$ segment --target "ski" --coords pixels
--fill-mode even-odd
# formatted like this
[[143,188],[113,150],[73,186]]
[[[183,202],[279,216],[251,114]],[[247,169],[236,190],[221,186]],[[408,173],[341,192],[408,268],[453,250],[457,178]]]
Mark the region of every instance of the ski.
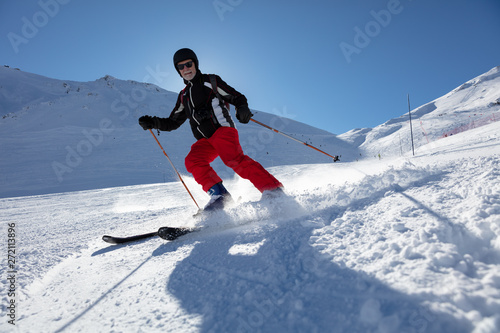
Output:
[[162,227],[158,229],[157,235],[161,238],[167,240],[174,240],[181,236],[182,236],[199,229],[186,228],[184,227]]
[[159,231],[143,234],[124,237],[117,237],[106,235],[103,236],[102,239],[104,241],[111,244],[122,244],[155,237],[158,236],[166,240],[172,241],[179,237],[184,235],[197,229],[174,227],[162,227],[157,230]]

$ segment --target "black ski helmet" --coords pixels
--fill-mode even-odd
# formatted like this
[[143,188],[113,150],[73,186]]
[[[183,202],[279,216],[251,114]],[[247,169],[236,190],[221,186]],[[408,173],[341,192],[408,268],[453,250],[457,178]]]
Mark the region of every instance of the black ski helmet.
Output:
[[198,71],[200,69],[198,68],[199,64],[198,59],[195,53],[191,49],[187,48],[184,48],[180,49],[174,54],[173,59],[174,66],[180,76],[180,72],[177,68],[177,64],[182,61],[189,60],[187,59],[192,59],[194,62],[196,70]]

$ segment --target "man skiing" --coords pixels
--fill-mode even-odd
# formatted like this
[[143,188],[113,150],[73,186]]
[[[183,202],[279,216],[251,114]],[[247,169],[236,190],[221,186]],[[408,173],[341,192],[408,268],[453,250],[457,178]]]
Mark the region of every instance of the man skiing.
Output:
[[[139,118],[139,124],[145,129],[156,129],[164,131],[171,131],[177,129],[188,119],[193,133],[197,140],[192,146],[185,160],[186,169],[211,197],[209,203],[205,206],[205,210],[221,209],[226,204],[231,201],[231,196],[222,183],[221,179],[209,164],[219,156],[225,165],[231,168],[241,177],[248,180],[262,193],[281,194],[283,185],[257,162],[244,154],[240,144],[237,130],[225,102],[233,104],[236,110],[236,118],[243,124],[248,123],[253,115],[249,109],[246,97],[227,84],[217,75],[202,74],[200,70],[197,55],[190,49],[184,48],[177,51],[174,55],[173,60],[175,68],[187,86],[179,93],[175,107],[168,118],[152,117],[147,115]],[[213,92],[215,84],[217,93]],[[215,78],[215,82],[211,82],[211,78]]]

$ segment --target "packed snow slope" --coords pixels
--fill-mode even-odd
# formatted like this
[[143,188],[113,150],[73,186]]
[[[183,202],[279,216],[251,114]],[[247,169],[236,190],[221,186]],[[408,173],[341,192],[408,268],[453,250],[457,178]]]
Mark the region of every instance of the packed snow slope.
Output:
[[[0,197],[53,193],[120,186],[175,181],[179,179],[152,136],[138,125],[138,118],[146,114],[167,117],[174,107],[179,92],[169,92],[151,84],[119,80],[108,75],[93,82],[79,82],[56,80],[6,67],[0,67],[0,151],[3,157],[0,161]],[[331,158],[273,132],[253,122],[244,125],[237,124],[240,134],[240,141],[245,152],[265,166],[332,162]],[[328,132],[294,121],[285,108],[272,114],[255,111],[255,119],[317,147],[332,155],[354,155],[357,149]],[[195,140],[187,122],[176,131],[161,133],[159,139],[172,161],[181,173],[185,173],[184,159]],[[223,177],[231,174],[218,159],[215,164]]]
[[[456,135],[417,149],[415,157],[336,163],[271,167],[271,171],[285,184],[289,198],[256,202],[261,195],[244,180],[234,179],[226,182],[234,196],[243,198],[235,207],[205,218],[193,219],[194,205],[179,182],[0,199],[0,217],[4,224],[15,223],[17,244],[17,315],[15,328],[6,321],[8,283],[3,278],[0,331],[37,332],[434,332],[499,332],[500,325],[500,121]],[[157,238],[124,246],[110,246],[99,239],[103,234],[124,235],[148,232],[165,225],[176,226],[200,226],[205,228],[170,243]],[[195,190],[195,196],[201,201],[206,199],[205,194]],[[195,188],[192,178],[187,178],[188,186]],[[6,277],[6,264],[0,273]]]

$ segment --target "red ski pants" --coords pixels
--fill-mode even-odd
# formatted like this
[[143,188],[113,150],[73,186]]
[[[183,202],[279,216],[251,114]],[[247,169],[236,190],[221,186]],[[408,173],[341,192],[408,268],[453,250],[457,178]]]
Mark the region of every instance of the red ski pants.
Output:
[[197,182],[201,185],[206,192],[214,185],[222,181],[210,165],[219,156],[224,164],[232,169],[241,177],[250,181],[261,192],[283,186],[280,182],[260,165],[260,164],[244,154],[239,141],[239,136],[237,130],[231,127],[221,127],[209,138],[203,138],[199,140],[192,145],[191,150],[185,159],[185,164],[188,172],[192,174]]

